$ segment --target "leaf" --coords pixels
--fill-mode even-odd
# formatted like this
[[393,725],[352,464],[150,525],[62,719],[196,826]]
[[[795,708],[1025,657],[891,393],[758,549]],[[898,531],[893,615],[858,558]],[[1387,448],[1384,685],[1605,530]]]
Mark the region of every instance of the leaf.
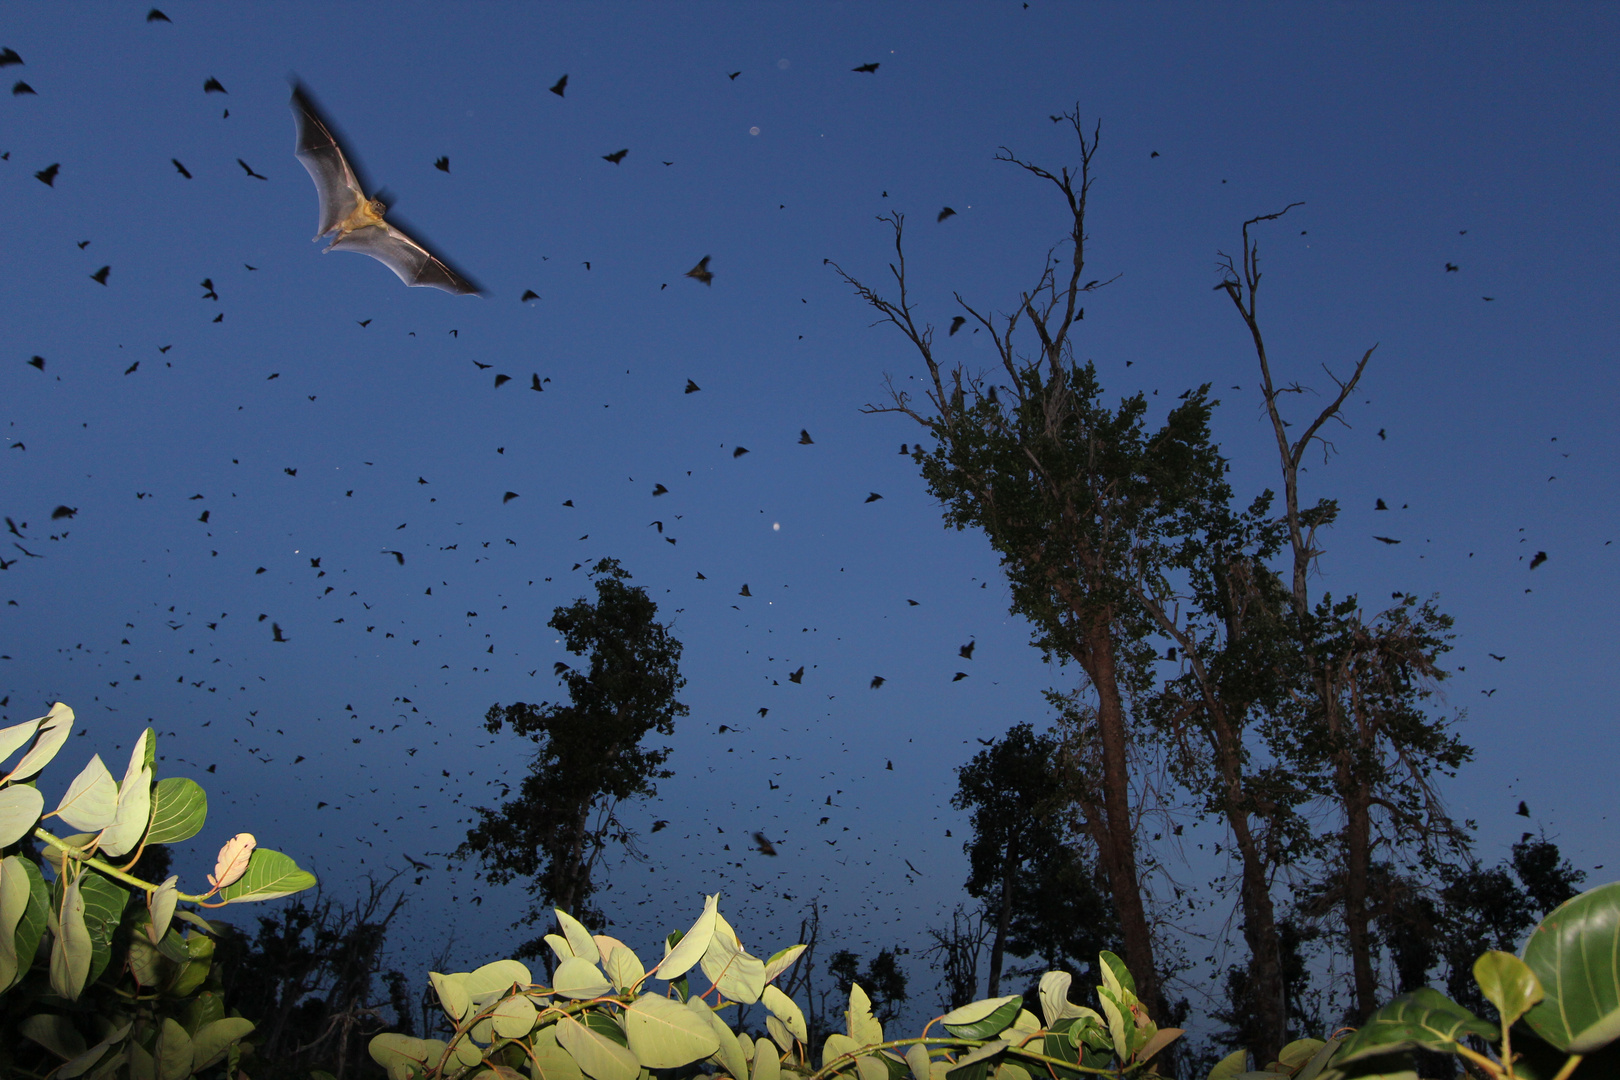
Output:
[[34,787],[24,784],[13,784],[0,790],[0,848],[9,846],[28,833],[36,824],[43,810],[43,795]]
[[230,902],[242,902],[271,900],[292,894],[314,886],[318,882],[314,875],[299,868],[291,858],[279,852],[261,848],[253,851],[245,874],[233,884],[219,891],[220,898]]
[[1423,1049],[1451,1054],[1464,1035],[1476,1035],[1493,1042],[1500,1036],[1497,1027],[1479,1018],[1433,989],[1425,987],[1399,996],[1373,1013],[1362,1027],[1346,1040],[1334,1062],[1337,1067],[1364,1057],[1415,1049]]
[[1116,997],[1123,1001],[1123,996],[1120,992],[1121,987],[1133,995],[1136,991],[1134,979],[1123,960],[1114,953],[1104,950],[1099,955],[1099,970],[1105,985],[1114,992]]
[[821,1060],[822,1069],[827,1068],[828,1064],[841,1057],[853,1054],[861,1048],[860,1044],[850,1037],[839,1033],[830,1033],[824,1042]]
[[715,922],[718,917],[717,905],[719,893],[706,898],[703,912],[692,926],[651,972],[666,981],[676,981],[702,959],[713,937]]
[[54,812],[66,823],[77,829],[98,832],[112,823],[117,811],[119,790],[116,782],[98,755],[94,755],[72,782]]
[[556,956],[559,962],[568,959],[574,955],[565,938],[555,934],[546,934],[543,939]]
[[17,928],[27,910],[31,896],[30,882],[22,864],[24,860],[19,856],[12,855],[0,861],[0,994],[16,981],[19,971],[16,937]]
[[1497,1008],[1501,1025],[1509,1029],[1532,1006],[1544,998],[1545,993],[1535,973],[1515,955],[1497,950],[1491,950],[1479,955],[1473,966],[1473,973],[1484,997]]
[[56,702],[44,717],[38,718],[39,728],[34,744],[5,779],[15,782],[29,779],[41,770],[53,759],[71,733],[74,716],[73,710],[60,702]]
[[87,982],[93,982],[98,979],[111,959],[111,944],[130,898],[128,890],[112,880],[92,870],[87,869],[77,878],[84,904],[84,921],[92,944],[92,956]]
[[616,990],[623,992],[637,988],[646,976],[645,969],[636,954],[627,946],[621,944],[611,950],[603,965],[606,973]]
[[18,860],[28,880],[29,890],[28,906],[17,926],[12,940],[15,953],[19,961],[19,975],[26,974],[38,950],[39,944],[47,927],[51,905],[50,892],[37,865],[30,860],[12,856]]
[[952,1035],[967,1039],[988,1039],[998,1034],[1011,1024],[1022,1007],[1022,996],[1013,995],[974,1002],[955,1009],[941,1017],[940,1022]]
[[[708,1026],[718,1041],[718,1049],[710,1060],[714,1061],[736,1080],[749,1080],[748,1059],[752,1056],[752,1048],[744,1045],[747,1035],[739,1036],[712,1010],[699,999],[687,1001],[686,1006]],[[767,1051],[766,1057],[773,1056]]]
[[485,964],[472,972],[459,977],[475,1008],[481,1008],[488,1003],[504,996],[514,987],[527,988],[532,982],[530,971],[526,965],[514,959],[505,959]]
[[164,1018],[154,1053],[156,1068],[156,1080],[184,1080],[192,1074],[194,1054],[190,1037],[181,1025],[171,1018]]
[[1338,1036],[1325,1042],[1295,1075],[1295,1080],[1315,1080],[1322,1075],[1344,1040],[1344,1036]]
[[558,1044],[555,1024],[549,1024],[538,1029],[530,1041],[530,1046],[538,1066],[538,1077],[544,1080],[583,1080],[583,1075],[574,1059]]
[[114,857],[126,854],[137,846],[146,832],[151,813],[151,771],[143,768],[132,778],[127,778],[119,790],[116,815],[113,821],[101,834],[99,844],[105,853]]
[[150,918],[147,928],[148,939],[154,944],[160,943],[167,932],[173,917],[178,897],[177,885],[178,875],[171,875],[148,896],[147,903]]
[[640,1064],[632,1052],[582,1024],[571,1016],[563,1015],[555,1025],[558,1043],[565,1049],[585,1074],[597,1080],[636,1080],[640,1073]]
[[1589,1054],[1620,1037],[1620,881],[1581,893],[1549,913],[1532,933],[1524,948],[1524,961],[1538,977],[1547,997],[1527,1012],[1525,1019],[1540,1037],[1567,1053]]
[[[808,1031],[804,1015],[797,1004],[785,993],[773,985],[767,985],[763,992],[762,1001],[771,1014],[778,1018],[790,1034],[800,1042],[808,1042],[809,1038]],[[791,1051],[792,1045],[783,1046],[784,1052]]]
[[571,956],[560,963],[552,976],[553,991],[559,995],[579,1000],[595,998],[612,992],[612,985],[595,964],[578,956]]
[[926,1046],[920,1043],[914,1043],[906,1050],[905,1059],[912,1076],[913,1080],[930,1080],[930,1056]]
[[538,1012],[533,1002],[524,994],[516,994],[502,1000],[496,1007],[491,1017],[493,1029],[498,1036],[508,1039],[521,1039],[533,1029],[538,1016]]
[[225,1056],[230,1046],[250,1034],[256,1025],[243,1017],[227,1017],[212,1021],[201,1027],[192,1038],[195,1071],[201,1072]]
[[244,832],[235,835],[222,846],[217,855],[214,871],[206,877],[209,883],[217,889],[222,890],[239,880],[247,871],[257,841],[252,834]]
[[594,965],[600,962],[600,953],[591,935],[579,921],[560,909],[554,909],[557,920],[574,956],[584,959]]
[[1322,1040],[1310,1038],[1302,1038],[1286,1044],[1278,1053],[1278,1062],[1291,1070],[1297,1070],[1313,1058],[1325,1044]]
[[1098,987],[1098,998],[1106,1017],[1107,1029],[1114,1052],[1121,1061],[1128,1060],[1130,1055],[1129,1034],[1127,1027],[1127,1010],[1121,1007],[1114,990],[1107,986]]
[[999,1055],[1009,1047],[1010,1043],[998,1039],[986,1043],[965,1056],[958,1059],[949,1071],[952,1075]]
[[780,1060],[775,1051],[762,1041],[756,1044],[753,1062],[752,1080],[781,1080],[781,1065]]
[[869,997],[858,983],[852,983],[849,994],[849,1004],[845,1014],[847,1033],[861,1046],[877,1045],[884,1041],[882,1026],[873,1015]]
[[207,794],[201,786],[188,778],[171,777],[158,781],[152,797],[152,818],[147,837],[148,844],[173,844],[192,838],[202,829],[207,815]]
[[43,717],[0,729],[0,762],[4,762],[15,751],[34,737]]
[[680,1068],[716,1053],[721,1045],[709,1023],[686,1006],[660,994],[648,993],[638,997],[624,1012],[624,1028],[630,1049],[643,1067],[651,1069],[669,1069]]
[[1073,1007],[1068,1000],[1068,991],[1072,983],[1072,976],[1066,972],[1056,971],[1048,971],[1042,975],[1038,985],[1038,993],[1044,1018],[1048,1027],[1072,1015],[1070,1011]]
[[60,996],[69,1000],[76,1000],[82,990],[89,972],[92,949],[91,939],[85,924],[85,905],[79,881],[75,880],[64,887],[60,908],[53,919],[54,936],[50,962],[50,981],[52,989]]
[[765,982],[770,982],[794,964],[807,947],[802,943],[774,953],[765,963]]
[[62,1059],[72,1059],[85,1052],[85,1041],[66,1016],[48,1013],[42,1013],[27,1017],[17,1028],[24,1036],[41,1045]]
[[441,1063],[448,1045],[440,1040],[426,1040],[391,1032],[374,1036],[368,1045],[368,1051],[373,1060],[385,1069],[390,1070],[396,1065],[407,1064],[419,1066],[425,1071]]
[[856,1067],[859,1080],[890,1080],[889,1068],[875,1055],[862,1055],[855,1060]]
[[54,1076],[63,1080],[69,1080],[80,1075],[93,1066],[102,1058],[108,1048],[123,1041],[128,1035],[133,1025],[126,1022],[122,1027],[114,1028],[107,1036],[94,1046],[68,1061],[56,1070]]
[[430,982],[444,1011],[452,1020],[458,1023],[466,1017],[471,1007],[471,999],[459,975],[429,972]]
[[1148,1061],[1161,1050],[1183,1034],[1183,1029],[1177,1028],[1161,1028],[1151,1036],[1133,1057],[1133,1061],[1139,1063]]
[[793,1051],[796,1037],[783,1021],[774,1015],[767,1015],[766,1020],[766,1030],[772,1040],[784,1054]]
[[711,982],[728,998],[746,1004],[758,1001],[765,985],[763,961],[747,953],[733,929],[717,911],[710,945],[701,958],[702,969]]

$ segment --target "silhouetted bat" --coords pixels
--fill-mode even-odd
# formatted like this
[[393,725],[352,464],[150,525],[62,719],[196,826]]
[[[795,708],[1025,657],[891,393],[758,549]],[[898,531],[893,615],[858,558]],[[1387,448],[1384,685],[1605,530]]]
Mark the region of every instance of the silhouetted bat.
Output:
[[294,85],[291,102],[297,124],[296,155],[306,168],[317,188],[321,208],[316,241],[332,233],[337,235],[324,251],[347,250],[372,256],[390,268],[407,286],[430,286],[455,294],[480,294],[480,289],[417,241],[382,218],[387,208],[380,200],[367,197],[336,139],[302,86]]

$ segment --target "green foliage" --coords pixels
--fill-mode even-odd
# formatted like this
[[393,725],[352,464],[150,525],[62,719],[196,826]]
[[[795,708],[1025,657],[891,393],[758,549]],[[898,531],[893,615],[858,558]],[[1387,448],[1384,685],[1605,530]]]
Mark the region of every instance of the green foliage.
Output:
[[[555,912],[560,932],[544,938],[558,962],[548,985],[536,983],[518,960],[499,960],[472,972],[429,975],[451,1033],[443,1041],[387,1032],[371,1039],[370,1054],[394,1080],[524,1080],[636,1080],[654,1069],[670,1080],[712,1073],[716,1080],[779,1080],[785,1071],[803,1080],[1026,1080],[1038,1075],[1073,1080],[1086,1076],[1157,1076],[1155,1056],[1181,1034],[1177,1028],[1160,1029],[1148,1016],[1121,961],[1106,952],[1098,961],[1100,1011],[1069,1002],[1070,975],[1054,972],[1042,978],[1040,994],[1044,1023],[1016,996],[973,1002],[937,1018],[917,1037],[890,1038],[859,981],[849,984],[843,1031],[830,1033],[819,1048],[808,1046],[804,1011],[772,982],[798,958],[803,945],[784,950],[764,961],[750,955],[719,911],[716,895],[685,934],[670,934],[663,960],[649,968],[621,940],[589,934],[570,915]],[[765,1006],[768,1037],[735,1031],[721,1016],[732,1007],[756,1002]],[[707,991],[689,996],[677,988],[696,966],[712,983]],[[744,970],[758,972],[758,978],[732,979]],[[631,980],[614,972],[641,972]]]
[[1415,1080],[1412,1055],[1425,1054],[1459,1058],[1470,1075],[1498,1080],[1590,1080],[1614,1076],[1620,1064],[1620,944],[1620,882],[1592,889],[1564,902],[1544,918],[1526,942],[1522,957],[1498,950],[1487,951],[1471,965],[1478,995],[1495,1007],[1498,1023],[1487,1020],[1428,986],[1407,992],[1374,1011],[1358,1030],[1324,1044],[1306,1039],[1292,1045],[1260,1072],[1245,1072],[1246,1053],[1240,1050],[1218,1064],[1207,1080],[1286,1078],[1297,1080]]
[[[670,749],[644,746],[641,741],[652,732],[667,736],[687,709],[675,697],[685,682],[677,670],[682,646],[656,618],[657,606],[614,559],[603,559],[592,569],[597,597],[556,608],[548,625],[562,633],[568,652],[589,658],[584,671],[557,665],[570,697],[569,703],[493,705],[484,719],[487,730],[497,734],[505,725],[539,747],[517,797],[494,809],[478,808],[479,819],[457,854],[479,856],[492,883],[526,879],[537,904],[526,917],[529,924],[540,920],[548,903],[578,910],[593,923],[602,919],[590,905],[595,861],[610,841],[626,844],[633,838],[617,820],[616,809],[624,800],[652,795]],[[525,944],[519,954],[531,958],[544,954],[537,938]]]
[[[24,746],[29,747],[8,771],[0,771],[0,853],[9,852],[0,862],[0,1077],[113,1077],[176,1080],[220,1070],[232,1076],[254,1024],[225,1009],[214,959],[216,940],[231,929],[178,904],[209,908],[288,895],[315,884],[315,879],[279,852],[258,848],[250,834],[236,835],[222,848],[206,892],[182,893],[176,876],[168,876],[168,845],[194,836],[206,819],[207,796],[193,781],[171,778],[154,783],[156,734],[149,728],[138,738],[121,781],[95,755],[78,774],[49,813],[36,780],[71,735],[75,714],[57,702],[45,716],[0,730],[0,765]],[[59,837],[40,824],[51,816],[82,832]],[[36,859],[34,843],[46,845]]]

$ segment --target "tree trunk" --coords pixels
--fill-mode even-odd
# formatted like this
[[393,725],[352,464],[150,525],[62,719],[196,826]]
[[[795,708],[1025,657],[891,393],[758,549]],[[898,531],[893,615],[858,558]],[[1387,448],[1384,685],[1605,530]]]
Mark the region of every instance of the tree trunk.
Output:
[[1012,835],[1009,839],[1003,867],[1003,876],[996,931],[992,947],[987,982],[986,997],[995,997],[999,995],[999,987],[1016,885],[1016,878],[1020,857],[1018,838]]
[[1129,805],[1128,737],[1124,710],[1118,683],[1109,621],[1098,618],[1088,632],[1085,657],[1078,657],[1098,693],[1097,719],[1103,766],[1103,820],[1097,834],[1101,859],[1122,933],[1125,962],[1137,984],[1137,995],[1155,1019],[1164,1017],[1164,1005],[1135,854],[1134,826]]
[[1357,784],[1342,795],[1346,809],[1344,915],[1351,957],[1355,1002],[1352,1022],[1360,1026],[1377,1007],[1377,989],[1372,966],[1367,887],[1370,873],[1371,851],[1370,805],[1365,788]]

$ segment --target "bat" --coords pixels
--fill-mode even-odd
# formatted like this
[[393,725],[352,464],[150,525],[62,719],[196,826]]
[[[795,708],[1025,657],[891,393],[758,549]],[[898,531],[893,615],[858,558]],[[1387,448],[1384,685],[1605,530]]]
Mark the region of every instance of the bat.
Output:
[[875,73],[881,64],[874,62],[864,64],[850,70],[859,73]]
[[320,199],[317,241],[335,232],[336,236],[322,253],[342,249],[372,256],[392,270],[407,286],[430,286],[458,295],[480,295],[481,289],[399,228],[383,220],[387,207],[381,200],[367,197],[341,147],[304,87],[295,83],[290,104],[297,123],[295,153],[312,178]]

